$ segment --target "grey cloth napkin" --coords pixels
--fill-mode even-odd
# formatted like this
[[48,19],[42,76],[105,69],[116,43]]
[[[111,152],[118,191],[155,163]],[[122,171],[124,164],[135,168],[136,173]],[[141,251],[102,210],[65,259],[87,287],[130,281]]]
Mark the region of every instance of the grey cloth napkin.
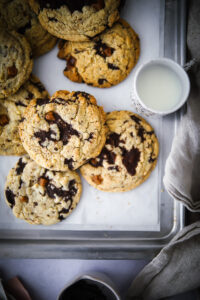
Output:
[[199,221],[185,228],[175,236],[173,240],[151,261],[140,273],[133,282],[128,293],[127,300],[155,300],[185,292],[186,291],[194,289],[200,286],[200,221]]
[[165,175],[163,180],[165,187],[170,195],[175,199],[182,202],[189,210],[195,212],[200,211],[200,76],[199,65],[195,67],[195,77],[191,76],[192,90],[188,101],[187,112],[183,117],[176,136],[175,137],[172,146],[171,152],[166,162]]

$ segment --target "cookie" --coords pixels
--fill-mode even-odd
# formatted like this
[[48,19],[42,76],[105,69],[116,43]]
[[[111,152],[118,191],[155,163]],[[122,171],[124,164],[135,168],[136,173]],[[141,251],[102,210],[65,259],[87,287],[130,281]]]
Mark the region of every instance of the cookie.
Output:
[[78,204],[80,197],[82,188],[80,178],[78,174],[75,171],[61,172],[50,171],[39,166],[27,156],[22,157],[10,171],[7,177],[5,188],[6,201],[8,205],[12,210],[13,214],[18,218],[22,219],[31,224],[39,225],[37,224],[49,225],[54,224],[63,220],[69,215]]
[[100,190],[108,192],[122,192],[130,190],[136,187],[145,181],[149,176],[156,164],[159,150],[158,140],[157,139],[153,129],[143,118],[129,111],[114,111],[107,114],[106,123],[109,129],[109,131],[105,146],[99,156],[91,160],[80,169],[83,176],[89,184]]
[[1,30],[0,31],[0,98],[4,98],[10,95],[15,93],[20,87],[29,77],[33,67],[33,63],[30,46],[26,39],[20,34],[13,31]]
[[0,155],[21,155],[26,153],[19,136],[18,129],[19,124],[22,120],[24,112],[26,108],[32,99],[40,97],[47,97],[48,93],[37,77],[31,75],[28,81],[19,89],[17,93],[13,95],[8,97],[4,100],[0,100]]
[[20,136],[24,147],[32,159],[36,161],[40,165],[48,169],[59,171],[74,170],[78,168],[89,159],[97,156],[105,144],[107,128],[105,125],[105,114],[102,107],[97,106],[96,99],[92,96],[84,92],[78,92],[58,91],[49,99],[41,98],[33,100],[27,108],[24,117],[25,119],[19,125]]
[[48,33],[41,25],[36,15],[30,7],[27,0],[0,0],[0,6],[1,14],[6,23],[9,30],[14,30],[21,34],[25,36],[27,40],[30,44],[32,51],[34,57],[39,56],[51,50],[55,45],[57,41],[57,38]]
[[105,30],[105,28],[112,27],[113,23],[119,19],[119,12],[120,0],[83,0],[85,1],[77,0],[70,1],[68,0],[61,0],[57,1],[51,0],[46,1],[44,0],[28,0],[31,6],[38,16],[39,20],[44,28],[52,34],[58,37],[66,40],[75,41],[86,41]]
[[108,29],[97,37],[88,42],[84,42],[80,43],[76,42],[62,41],[59,44],[59,48],[58,57],[67,61],[67,65],[64,71],[64,75],[74,82],[84,82],[89,85],[102,88],[110,87],[119,83],[125,79],[137,62],[138,60],[140,50],[139,43],[139,39],[137,35],[129,25],[128,23],[121,19],[110,29]]

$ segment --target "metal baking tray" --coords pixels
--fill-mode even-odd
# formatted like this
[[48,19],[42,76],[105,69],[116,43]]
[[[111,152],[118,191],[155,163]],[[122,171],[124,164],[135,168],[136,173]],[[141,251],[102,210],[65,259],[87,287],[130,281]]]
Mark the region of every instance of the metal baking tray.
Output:
[[[105,225],[103,220],[101,224],[80,224],[75,226],[70,222],[48,227],[25,225],[21,221],[13,223],[14,218],[4,203],[4,199],[0,199],[0,256],[12,258],[16,257],[23,258],[73,258],[96,259],[122,259],[151,258],[179,232],[184,225],[184,210],[182,205],[172,199],[164,189],[162,181],[166,159],[170,151],[172,141],[181,117],[181,110],[179,112],[155,121],[148,119],[153,125],[159,138],[160,146],[160,155],[156,169],[148,181],[133,192],[128,194],[119,196],[98,194],[102,199],[108,197],[107,201],[115,199],[117,203],[125,198],[133,199],[135,195],[140,195],[140,200],[145,202],[140,212],[141,216],[135,216],[128,226],[121,224],[109,224]],[[141,38],[141,49],[144,49],[141,59],[146,60],[154,56],[165,56],[173,59],[182,65],[185,63],[185,1],[173,0],[140,0],[127,0],[122,15],[133,27],[139,34]],[[107,110],[114,109],[129,109],[134,111],[129,95],[131,88],[131,81],[134,75],[133,70],[125,82],[116,87],[102,91],[91,87],[81,86],[81,89],[91,93],[98,97],[104,95],[107,102],[102,103]],[[51,70],[43,72],[46,55],[37,61],[35,65],[35,72],[45,84],[51,86],[49,74]],[[111,95],[116,91],[122,96],[126,97],[126,101],[109,104],[106,98]],[[156,227],[146,221],[145,212],[148,216],[148,210],[150,215],[157,212]],[[7,168],[12,159],[0,157],[1,170]],[[84,182],[84,191],[83,198],[85,198],[85,189],[91,197],[96,195]],[[66,89],[80,89],[75,83],[71,84],[66,80]],[[151,195],[148,203],[144,201],[147,194],[154,187],[155,193]],[[56,78],[58,60],[52,65]],[[113,215],[110,210],[106,216]],[[145,208],[145,203],[151,206]],[[1,182],[1,189],[4,182]]]

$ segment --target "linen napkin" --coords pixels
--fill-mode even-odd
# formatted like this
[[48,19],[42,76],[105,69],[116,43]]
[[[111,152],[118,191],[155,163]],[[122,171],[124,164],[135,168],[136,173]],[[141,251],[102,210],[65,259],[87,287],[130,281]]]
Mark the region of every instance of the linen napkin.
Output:
[[152,300],[159,299],[177,294],[200,287],[200,221],[186,227],[174,237],[170,243],[164,248],[161,251],[140,273],[133,282],[130,288],[127,296],[127,300]]

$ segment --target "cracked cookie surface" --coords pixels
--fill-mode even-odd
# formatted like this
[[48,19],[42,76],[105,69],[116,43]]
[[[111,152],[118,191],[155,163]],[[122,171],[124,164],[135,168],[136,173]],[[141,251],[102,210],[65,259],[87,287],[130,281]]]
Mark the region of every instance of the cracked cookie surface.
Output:
[[7,177],[5,188],[6,201],[8,205],[12,210],[13,214],[18,218],[22,219],[31,224],[40,225],[38,224],[49,225],[54,224],[63,220],[69,215],[78,204],[81,194],[82,187],[80,177],[75,171],[59,172],[51,171],[39,166],[31,159],[27,156],[22,157],[10,171]]
[[138,61],[140,51],[139,40],[137,35],[126,21],[120,19],[114,26],[88,42],[84,42],[80,43],[61,40],[59,44],[59,48],[58,57],[67,61],[67,65],[64,71],[64,75],[74,82],[83,82],[89,85],[102,88],[110,87],[119,83],[125,79]]
[[105,146],[99,156],[91,160],[80,169],[83,176],[89,184],[100,190],[110,192],[122,192],[130,190],[136,187],[145,181],[149,176],[156,164],[159,150],[159,144],[153,129],[143,118],[129,111],[114,111],[107,114],[106,123],[109,129],[109,130]]
[[20,136],[24,147],[32,159],[33,159],[40,165],[48,169],[59,171],[74,170],[78,168],[89,159],[97,156],[105,144],[107,129],[105,125],[105,114],[102,107],[97,106],[96,99],[92,96],[84,92],[79,92],[57,91],[50,99],[40,98],[33,100],[27,108],[24,117],[26,118],[19,124]]
[[71,1],[67,0],[47,0],[28,0],[32,8],[36,13],[43,27],[47,30],[52,34],[58,37],[66,40],[79,41],[87,41],[92,37],[98,34],[104,30],[108,27],[112,27],[113,23],[119,19],[119,12],[120,0],[75,0]]
[[0,33],[0,98],[4,98],[10,95],[15,93],[20,87],[29,77],[32,70],[33,65],[33,61],[31,57],[31,50],[30,46],[25,37],[18,33],[13,31],[9,31],[1,28]]
[[18,127],[21,121],[26,108],[32,99],[40,97],[47,97],[48,93],[37,77],[33,75],[31,75],[28,81],[24,84],[21,87],[15,94],[8,97],[4,99],[0,100],[0,155],[21,155],[26,153],[21,141],[18,130]]
[[0,4],[1,16],[6,24],[9,30],[14,30],[21,34],[25,36],[27,40],[30,44],[32,50],[33,56],[39,56],[51,50],[56,44],[57,38],[48,33],[41,25],[36,15],[30,7],[27,0],[0,0]]

